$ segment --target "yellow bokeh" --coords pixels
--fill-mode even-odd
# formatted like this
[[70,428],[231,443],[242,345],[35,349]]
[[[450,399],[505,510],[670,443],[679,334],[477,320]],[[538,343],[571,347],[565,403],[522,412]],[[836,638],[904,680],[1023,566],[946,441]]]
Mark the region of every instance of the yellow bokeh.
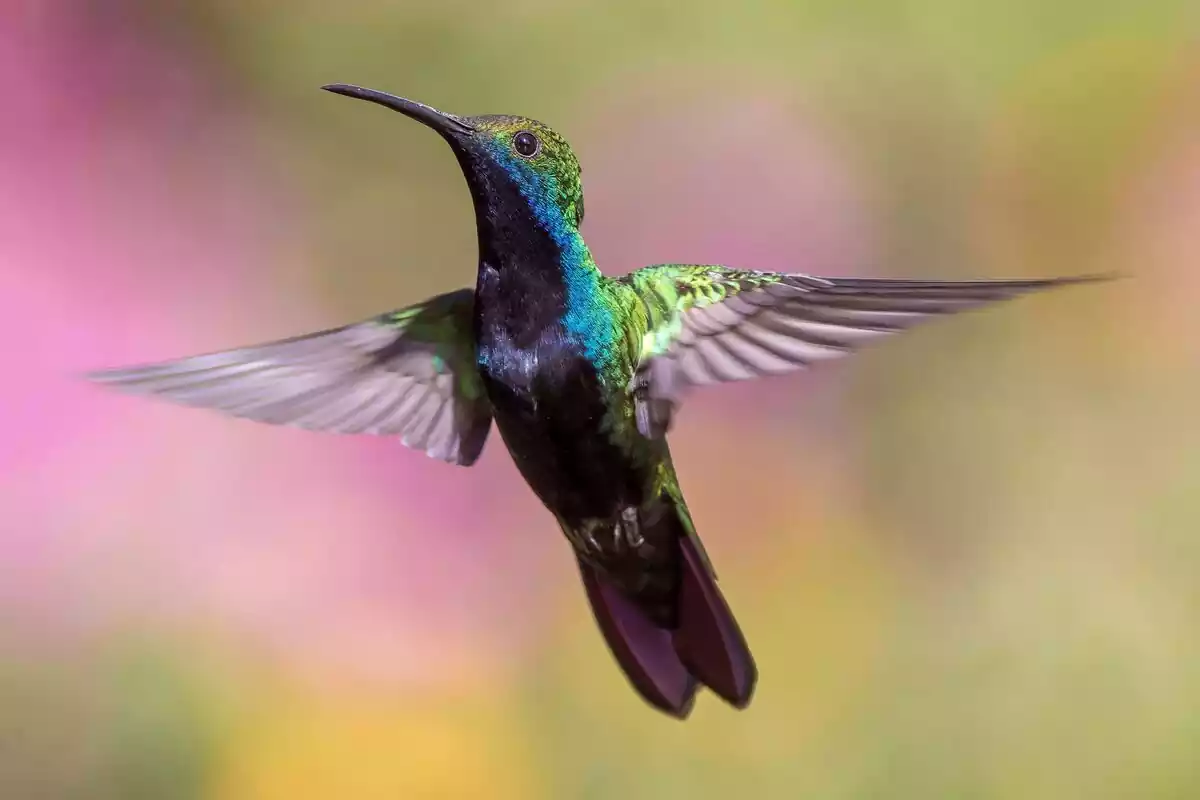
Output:
[[524,798],[537,796],[534,763],[508,718],[512,709],[481,687],[472,692],[456,686],[453,694],[435,690],[428,693],[274,691],[256,701],[252,723],[233,731],[223,745],[224,755],[212,795],[213,800],[322,800],[329,798],[354,798],[358,800],[392,800],[411,798]]

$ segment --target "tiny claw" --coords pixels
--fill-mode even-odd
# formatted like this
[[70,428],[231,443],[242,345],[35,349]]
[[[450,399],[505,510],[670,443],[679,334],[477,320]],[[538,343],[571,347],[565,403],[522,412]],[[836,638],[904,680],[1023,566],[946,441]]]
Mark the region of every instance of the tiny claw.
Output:
[[640,533],[639,514],[638,509],[634,507],[628,507],[622,511],[622,521],[618,523],[617,528],[618,534],[623,531],[625,540],[630,547],[636,549],[641,547],[645,542],[645,537]]

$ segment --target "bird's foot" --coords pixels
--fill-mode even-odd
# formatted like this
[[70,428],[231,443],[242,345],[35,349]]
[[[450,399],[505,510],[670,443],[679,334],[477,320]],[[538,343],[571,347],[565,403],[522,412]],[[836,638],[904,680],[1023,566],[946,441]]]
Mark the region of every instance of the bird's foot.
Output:
[[645,539],[641,532],[639,510],[635,507],[630,506],[622,510],[620,517],[614,527],[614,546],[620,551],[624,549],[623,544],[636,550],[645,543]]

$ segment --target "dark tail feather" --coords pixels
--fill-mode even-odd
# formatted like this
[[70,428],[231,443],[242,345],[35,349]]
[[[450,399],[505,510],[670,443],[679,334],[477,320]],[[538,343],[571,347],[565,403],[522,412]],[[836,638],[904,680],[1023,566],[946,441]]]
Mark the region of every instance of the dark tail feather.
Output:
[[657,625],[646,612],[588,564],[580,561],[581,575],[595,618],[614,656],[639,694],[651,705],[682,719],[690,713],[699,681],[736,708],[745,708],[750,702],[757,680],[757,668],[743,635],[692,537],[686,534],[679,537],[679,578],[676,598],[675,629]]
[[692,537],[685,535],[680,538],[681,568],[678,605],[679,625],[674,634],[674,648],[692,674],[730,704],[740,709],[749,705],[757,680],[757,669],[744,637]]
[[579,566],[585,590],[597,623],[611,651],[634,687],[647,702],[665,712],[681,719],[686,718],[693,706],[697,683],[676,653],[670,631],[659,628],[630,600],[598,574],[592,566],[580,561]]

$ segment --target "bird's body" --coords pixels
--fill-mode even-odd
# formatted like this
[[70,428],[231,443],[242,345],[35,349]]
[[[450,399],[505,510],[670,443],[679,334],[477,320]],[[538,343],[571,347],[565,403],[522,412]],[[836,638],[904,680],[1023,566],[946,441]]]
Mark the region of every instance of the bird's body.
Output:
[[[666,516],[677,488],[665,438],[646,439],[637,431],[631,387],[637,366],[630,315],[633,300],[628,289],[599,274],[586,290],[569,299],[563,286],[522,287],[520,277],[506,283],[505,275],[520,276],[523,272],[495,269],[484,263],[481,267],[475,297],[475,332],[480,372],[498,429],[521,474],[541,501],[553,512],[582,560],[606,572],[633,593],[669,580],[654,569],[666,549],[664,525],[642,525]],[[601,320],[621,335],[608,337],[603,346],[563,321],[573,315]],[[553,274],[556,264],[546,264],[543,274]],[[667,618],[671,610],[656,609],[656,613]],[[590,261],[582,267],[595,271]]]
[[[474,331],[478,368],[499,432],[525,481],[554,516],[575,551],[586,581],[597,575],[629,597],[657,624],[678,625],[675,597],[680,579],[678,540],[691,531],[664,437],[643,437],[637,429],[633,388],[645,323],[633,288],[601,274],[577,229],[559,224],[562,217],[551,212],[550,221],[519,218],[517,227],[527,234],[518,248],[507,249],[493,244],[506,239],[493,228],[484,235],[474,299]],[[679,691],[691,691],[685,678]],[[503,224],[512,225],[511,215],[504,215]]]
[[959,282],[834,279],[705,265],[658,265],[616,278],[601,274],[579,231],[584,209],[579,164],[564,139],[538,121],[512,116],[457,117],[383,93],[342,85],[326,88],[393,108],[436,129],[454,149],[473,196],[480,248],[476,285],[353,325],[253,347],[98,374],[96,380],[261,421],[331,431],[401,436],[406,444],[453,463],[470,465],[481,452],[493,419],[523,478],[556,519],[575,553],[587,597],[614,656],[644,700],[677,717],[687,716],[700,683],[740,709],[749,703],[758,675],[752,656],[719,590],[683,499],[665,436],[682,394],[692,386],[785,373],[846,354],[865,341],[905,329],[922,320],[1078,279]]

